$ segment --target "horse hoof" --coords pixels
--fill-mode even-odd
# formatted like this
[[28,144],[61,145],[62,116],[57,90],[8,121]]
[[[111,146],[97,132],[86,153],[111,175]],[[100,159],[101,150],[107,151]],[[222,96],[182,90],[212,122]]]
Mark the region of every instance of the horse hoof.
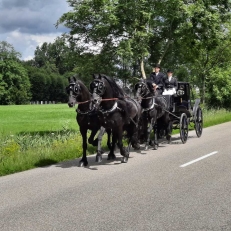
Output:
[[96,162],[100,163],[101,161],[102,163],[102,156],[96,156]]
[[79,167],[84,167],[82,166],[86,167],[88,164],[88,162],[86,161],[79,161]]
[[140,145],[138,144],[133,144],[132,146],[134,150],[140,150]]
[[121,163],[127,163],[128,161],[128,157],[122,157],[121,159]]
[[156,150],[158,149],[158,144],[155,144],[153,149]]
[[171,135],[167,135],[166,137],[168,145],[169,144],[171,143]]
[[115,160],[116,158],[117,157],[113,154],[114,155],[110,154],[109,153],[107,160]]
[[145,151],[149,150],[148,149],[148,145],[145,146]]

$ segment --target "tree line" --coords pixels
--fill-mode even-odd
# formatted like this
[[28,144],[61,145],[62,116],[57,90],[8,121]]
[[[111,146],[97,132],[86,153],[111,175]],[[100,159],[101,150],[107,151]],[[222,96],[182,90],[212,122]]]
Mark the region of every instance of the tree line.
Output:
[[231,48],[231,32],[230,28],[231,4],[228,0],[199,1],[185,0],[125,0],[94,0],[90,1],[84,0],[67,0],[72,10],[62,15],[58,20],[56,26],[64,25],[70,31],[55,39],[54,43],[44,43],[34,51],[34,59],[27,61],[20,60],[20,55],[11,45],[4,42],[0,42],[0,104],[21,104],[33,100],[55,100],[61,102],[66,102],[65,86],[67,85],[67,77],[75,74],[88,85],[93,73],[103,73],[113,77],[122,79],[126,82],[135,83],[138,78],[148,78],[155,62],[161,64],[163,73],[168,68],[172,68],[179,81],[188,81],[199,88],[202,102],[211,107],[218,107],[231,108]]

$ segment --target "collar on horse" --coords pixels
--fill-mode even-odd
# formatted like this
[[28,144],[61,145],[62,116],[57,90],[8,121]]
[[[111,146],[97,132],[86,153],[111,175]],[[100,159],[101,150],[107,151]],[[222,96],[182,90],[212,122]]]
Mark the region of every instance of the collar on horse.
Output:
[[155,100],[153,96],[152,99],[152,105],[150,107],[146,108],[142,108],[142,112],[148,111],[153,109],[155,105]]
[[76,111],[78,114],[86,115],[94,111],[94,109],[93,109],[86,111],[82,111],[77,108]]
[[99,111],[103,114],[105,114],[110,113],[114,111],[118,108],[118,104],[116,100],[112,108],[108,110],[102,110],[104,109],[100,110]]

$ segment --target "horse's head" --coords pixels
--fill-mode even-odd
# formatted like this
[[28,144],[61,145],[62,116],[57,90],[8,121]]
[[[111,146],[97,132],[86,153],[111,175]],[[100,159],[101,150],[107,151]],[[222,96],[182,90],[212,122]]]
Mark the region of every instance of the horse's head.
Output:
[[106,85],[105,82],[100,74],[99,75],[95,75],[94,73],[93,77],[94,79],[90,84],[90,91],[92,94],[92,102],[95,108],[98,109],[100,105],[102,100],[102,96],[104,95],[106,89]]
[[143,80],[142,80],[136,84],[135,87],[135,93],[138,100],[139,100],[144,97],[150,93],[151,93],[149,87],[145,81]]
[[81,87],[80,85],[74,76],[68,78],[69,82],[69,85],[66,87],[66,91],[69,96],[68,105],[70,107],[74,107],[77,101],[78,100],[76,100],[79,95],[80,95],[81,91]]

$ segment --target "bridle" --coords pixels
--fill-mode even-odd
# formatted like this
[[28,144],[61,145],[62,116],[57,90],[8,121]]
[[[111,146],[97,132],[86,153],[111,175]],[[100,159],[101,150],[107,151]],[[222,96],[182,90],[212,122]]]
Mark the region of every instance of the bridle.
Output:
[[139,82],[141,83],[137,83],[135,86],[135,89],[138,95],[139,94],[138,98],[140,96],[142,97],[140,98],[141,100],[145,99],[143,100],[148,99],[152,99],[152,104],[151,106],[147,108],[143,108],[142,110],[143,112],[152,110],[154,108],[155,104],[155,99],[154,97],[156,96],[152,96],[148,97],[146,96],[149,95],[151,92],[147,86],[144,82]]
[[94,79],[90,84],[90,91],[92,95],[93,99],[92,98],[93,103],[100,105],[102,101],[115,101],[115,102],[111,108],[109,110],[99,109],[97,110],[103,114],[107,114],[112,112],[118,109],[118,104],[117,102],[118,98],[106,98],[102,99],[102,97],[106,90],[105,82],[100,79]]
[[[67,94],[69,94],[69,98],[70,97],[74,98],[75,102],[75,104],[79,104],[78,105],[87,103],[92,101],[91,99],[89,100],[79,102],[78,103],[77,98],[81,93],[81,87],[79,83],[77,82],[71,82],[67,88],[66,89]],[[84,115],[86,115],[92,112],[94,110],[90,105],[90,109],[87,111],[81,111],[78,107],[76,110],[77,113]]]
[[105,93],[106,87],[103,81],[99,79],[96,79],[90,83],[90,91],[92,94],[96,93],[94,94],[98,94],[96,95],[103,97],[101,96]]
[[144,82],[139,82],[141,83],[137,83],[135,86],[135,88],[136,92],[140,95],[138,96],[141,96],[141,99],[147,99],[152,98],[155,96],[149,97],[145,97],[150,94],[151,94],[151,92],[147,86]]

